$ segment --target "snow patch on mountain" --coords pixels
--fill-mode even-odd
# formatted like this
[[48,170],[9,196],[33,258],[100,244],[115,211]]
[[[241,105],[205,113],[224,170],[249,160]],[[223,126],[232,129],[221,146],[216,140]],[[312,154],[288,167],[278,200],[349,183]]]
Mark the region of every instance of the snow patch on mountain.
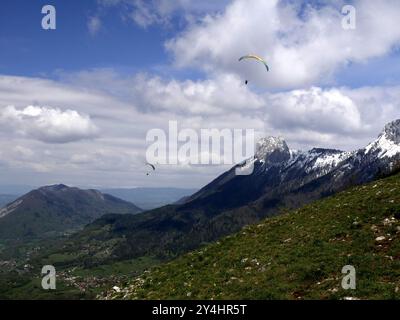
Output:
[[400,143],[395,140],[390,138],[390,136],[385,133],[384,133],[379,136],[378,140],[375,141],[369,144],[365,149],[365,153],[373,153],[378,152],[378,156],[379,158],[390,157],[388,158],[395,156],[395,155],[400,153]]
[[351,152],[347,152],[338,150],[317,148],[307,151],[302,151],[289,149],[284,139],[277,137],[270,137],[262,139],[257,143],[255,158],[262,163],[277,164],[281,165],[281,172],[294,168],[300,169],[306,173],[319,177],[324,175],[339,167],[343,170],[350,170],[355,164],[363,161],[366,155],[372,155],[377,158],[393,158],[400,155],[400,119],[386,125],[383,131],[376,140],[369,144],[366,148]]
[[378,157],[381,158],[387,157],[390,158],[400,153],[400,119],[387,124],[384,129],[382,133],[379,135],[378,139],[368,145],[365,149],[366,154],[374,153],[378,153]]
[[280,137],[268,137],[259,140],[256,145],[256,149],[255,158],[262,162],[268,162],[277,163],[285,161],[290,159],[290,151],[284,139]]
[[[268,164],[273,165],[277,164],[281,166],[281,170],[284,171],[294,166],[300,169],[303,169],[305,173],[316,172],[317,176],[321,176],[328,173],[341,163],[353,155],[353,152],[347,152],[336,150],[315,148],[308,151],[303,151],[290,149],[284,139],[280,137],[267,137],[258,141],[256,145],[255,161],[259,161],[264,164]],[[267,170],[271,167],[267,165],[264,170]]]
[[329,167],[330,168],[335,167],[340,163],[345,160],[349,158],[353,153],[349,152],[335,152],[337,153],[320,154],[316,159],[312,168],[312,169],[325,168]]

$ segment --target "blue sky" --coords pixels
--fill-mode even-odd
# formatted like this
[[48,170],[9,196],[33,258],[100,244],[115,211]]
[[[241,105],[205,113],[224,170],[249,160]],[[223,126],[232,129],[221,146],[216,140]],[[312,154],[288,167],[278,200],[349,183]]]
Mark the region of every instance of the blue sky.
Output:
[[382,57],[374,58],[364,62],[365,63],[354,63],[340,71],[337,77],[337,83],[341,85],[352,87],[372,86],[381,85],[394,85],[400,83],[400,50],[393,50],[392,52]]
[[86,69],[111,67],[135,71],[148,69],[160,64],[165,64],[168,59],[163,48],[163,43],[170,31],[157,26],[151,27],[145,30],[130,22],[122,21],[117,11],[112,9],[103,17],[104,29],[94,36],[89,33],[87,25],[89,17],[97,12],[97,2],[92,0],[78,1],[50,1],[57,9],[57,30],[51,31],[43,31],[41,27],[41,7],[49,1],[36,1],[18,0],[14,1],[3,1],[0,13],[0,73],[4,74],[34,76],[47,75],[51,76],[55,70],[74,71]]
[[[229,165],[196,167],[169,165],[162,167],[150,179],[142,172],[147,147],[146,134],[156,128],[167,130],[169,121],[178,121],[180,128],[254,129],[259,136],[283,136],[292,149],[305,149],[320,147],[353,150],[363,147],[375,138],[386,123],[400,117],[400,1],[384,0],[377,2],[354,0],[350,2],[356,10],[357,22],[354,31],[342,28],[341,0],[320,0],[303,2],[287,0],[96,0],[75,1],[65,0],[1,0],[0,16],[0,185],[13,184],[43,185],[55,183],[93,187],[169,186],[200,187],[231,166]],[[57,11],[57,30],[46,31],[41,28],[42,7],[47,4],[54,5]],[[270,73],[256,63],[238,61],[238,57],[249,53],[258,54],[266,59],[270,67]]]
[[[179,34],[187,25],[179,14],[172,15],[167,24],[153,24],[145,28],[136,24],[131,19],[122,19],[121,6],[103,6],[96,0],[75,1],[55,0],[50,2],[57,8],[57,31],[43,31],[40,25],[43,16],[41,9],[48,1],[7,0],[2,2],[0,14],[0,74],[56,78],[59,71],[70,72],[102,68],[113,68],[123,74],[132,74],[140,72],[168,73],[180,79],[194,79],[205,76],[201,71],[189,67],[178,70],[169,68],[172,55],[165,50],[165,42]],[[392,84],[400,82],[400,50],[393,50],[384,55],[361,62],[352,62],[338,72],[334,84],[354,87],[360,87],[365,85]],[[96,15],[101,19],[101,27],[96,34],[91,34],[88,29],[88,20]],[[302,5],[298,13],[301,17],[306,6],[322,7],[331,1],[312,1]],[[215,7],[221,10],[228,1],[221,2],[220,7]]]

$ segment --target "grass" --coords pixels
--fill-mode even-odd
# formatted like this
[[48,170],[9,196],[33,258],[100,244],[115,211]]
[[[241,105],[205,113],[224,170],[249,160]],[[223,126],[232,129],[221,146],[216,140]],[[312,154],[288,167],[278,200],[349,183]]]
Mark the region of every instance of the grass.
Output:
[[130,260],[118,262],[106,265],[102,265],[88,269],[79,268],[73,271],[73,275],[81,277],[88,277],[92,276],[103,277],[118,275],[123,276],[129,276],[136,275],[140,274],[150,267],[160,263],[158,259],[150,257],[141,257],[141,258]]
[[[117,299],[310,299],[342,299],[346,297],[361,299],[400,299],[400,175],[395,175],[363,186],[359,186],[291,212],[265,220],[258,224],[246,227],[240,232],[170,262],[154,268],[131,281],[119,295],[110,291],[106,297]],[[343,275],[341,271],[344,265],[352,265],[356,268],[357,290],[343,290],[341,284]],[[377,237],[386,237],[381,241],[377,241]]]
[[[137,259],[124,261],[105,265],[101,265],[88,269],[80,267],[68,268],[56,268],[57,273],[56,290],[43,290],[41,286],[41,275],[40,270],[34,270],[30,272],[19,272],[13,271],[5,272],[0,272],[0,299],[9,299],[16,300],[21,299],[38,300],[49,299],[54,300],[61,299],[66,300],[70,299],[74,300],[79,299],[95,299],[97,295],[110,287],[117,285],[121,286],[127,284],[128,280],[141,274],[150,267],[160,263],[157,259],[150,257],[146,257]],[[51,255],[51,262],[61,264],[70,259],[70,257],[65,255]]]

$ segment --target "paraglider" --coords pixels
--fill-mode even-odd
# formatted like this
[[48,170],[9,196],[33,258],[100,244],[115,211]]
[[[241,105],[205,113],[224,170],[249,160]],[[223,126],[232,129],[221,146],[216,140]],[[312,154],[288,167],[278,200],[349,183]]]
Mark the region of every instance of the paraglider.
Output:
[[[256,55],[252,55],[248,54],[250,55],[246,55],[239,58],[239,62],[243,61],[241,60],[249,59],[253,59],[258,61],[262,63],[266,67],[267,71],[269,71],[269,67],[265,60],[260,57]],[[248,80],[246,80],[245,82],[246,86],[248,84]]]
[[245,59],[254,59],[264,64],[265,68],[266,66],[267,71],[269,71],[269,67],[265,60],[258,56],[254,55],[246,55],[241,57],[240,56],[239,61],[241,61]]
[[[157,170],[156,169],[154,165],[150,163],[146,163],[146,166],[150,167],[152,170],[153,171]],[[150,172],[147,172],[146,175],[149,176],[150,174]]]

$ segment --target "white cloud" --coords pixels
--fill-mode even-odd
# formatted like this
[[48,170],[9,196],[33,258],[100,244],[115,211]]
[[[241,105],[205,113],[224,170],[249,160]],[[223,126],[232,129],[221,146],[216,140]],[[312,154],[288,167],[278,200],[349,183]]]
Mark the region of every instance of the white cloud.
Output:
[[5,164],[12,173],[14,169],[18,172],[23,169],[38,173],[46,173],[54,169],[46,163],[42,156],[43,156],[42,152],[29,147],[18,144],[14,146],[15,140],[9,142],[9,145],[6,141],[1,143],[2,149],[0,152],[0,163]]
[[332,89],[322,90],[321,88],[313,87],[307,90],[298,90],[270,95],[267,99],[270,108],[275,111],[267,113],[269,119],[277,128],[287,128],[291,130],[300,128],[322,133],[337,133],[346,134],[358,132],[363,127],[360,110],[353,100],[337,89]]
[[167,128],[168,120],[178,120],[180,128],[193,128],[197,130],[203,128],[231,128],[254,129],[267,135],[280,135],[286,138],[291,145],[297,148],[307,149],[315,146],[337,148],[349,150],[361,147],[376,136],[387,122],[399,117],[400,91],[398,87],[374,87],[355,89],[338,87],[326,88],[316,87],[272,93],[254,92],[236,75],[223,74],[204,80],[167,80],[156,76],[140,75],[130,78],[123,78],[112,72],[99,71],[99,73],[85,73],[78,76],[85,85],[95,85],[120,96],[126,93],[139,112],[149,116],[142,123],[147,128]]
[[0,123],[2,126],[2,130],[12,130],[22,136],[36,139],[44,142],[53,143],[62,143],[71,142],[94,137],[97,133],[97,129],[88,116],[79,114],[77,111],[71,110],[62,111],[56,108],[29,106],[23,109],[17,109],[13,106],[9,106],[0,110]]
[[144,1],[139,0],[134,2],[134,8],[130,14],[130,16],[135,23],[144,28],[146,28],[153,24],[157,24],[166,23],[166,18],[161,15],[160,15],[154,10],[152,10],[152,8],[149,4]]
[[150,110],[166,111],[175,112],[180,114],[207,115],[223,114],[235,111],[240,113],[256,109],[262,107],[264,102],[262,98],[248,90],[239,77],[232,75],[225,74],[212,79],[201,81],[197,81],[187,80],[182,82],[175,80],[166,81],[158,77],[151,77],[144,75],[138,76],[135,80],[134,90],[137,101]]
[[312,147],[325,147],[349,150],[353,150],[364,146],[375,138],[381,131],[386,123],[400,118],[400,89],[397,85],[390,87],[369,87],[353,89],[349,88],[326,88],[312,87],[308,89],[296,90],[265,95],[267,109],[264,113],[267,127],[272,135],[283,135],[293,146],[305,149]]
[[[355,1],[354,5],[357,11],[357,30],[346,30],[342,29],[341,0],[316,8],[307,5],[300,14],[300,6],[294,2],[254,0],[234,0],[226,9],[224,14],[208,15],[201,22],[191,26],[181,34],[166,43],[166,47],[174,56],[175,64],[180,67],[197,66],[211,74],[216,73],[235,72],[243,78],[249,78],[265,89],[278,88],[295,88],[328,83],[333,80],[333,74],[350,62],[364,62],[371,58],[383,56],[400,44],[400,28],[397,27],[400,9],[400,2],[395,0],[385,0],[377,2],[367,1]],[[251,52],[262,56],[270,63],[271,70],[268,74],[264,69],[251,61],[238,64],[238,57]]]
[[98,0],[97,2],[103,7],[121,6],[123,12],[122,15],[125,19],[130,19],[142,28],[147,28],[152,25],[170,25],[173,18],[179,18],[189,22],[196,21],[198,16],[202,16],[208,12],[217,12],[223,9],[230,0],[204,0],[200,1],[196,0],[176,0],[172,1],[168,0]]
[[[147,131],[154,128],[167,129],[169,120],[178,120],[179,129],[191,128],[197,130],[204,128],[256,129],[257,134],[283,136],[291,147],[305,149],[316,147],[328,147],[350,150],[364,146],[378,135],[386,123],[400,117],[400,87],[338,88],[326,88],[314,87],[275,93],[253,92],[237,75],[221,74],[206,80],[167,80],[153,75],[139,75],[126,78],[111,70],[83,72],[55,81],[30,78],[0,77],[0,105],[10,105],[13,100],[16,106],[0,109],[0,162],[8,167],[2,177],[3,181],[28,180],[37,185],[58,181],[73,185],[114,186],[168,186],[175,185],[191,187],[198,187],[208,182],[228,167],[197,167],[161,166],[151,178],[147,177],[143,167],[147,145],[145,139]],[[101,135],[95,139],[88,139],[87,130],[93,122],[92,118]],[[43,105],[57,105],[60,109],[38,107],[25,107],[36,100]],[[76,142],[67,144],[47,144],[71,139],[71,133]],[[80,129],[69,127],[66,123],[79,124]]]
[[101,28],[102,24],[102,22],[100,18],[96,16],[94,16],[89,18],[87,26],[90,34],[93,35],[97,34]]
[[[400,117],[400,90],[399,86],[354,88],[336,87],[334,75],[350,62],[367,63],[370,58],[384,56],[400,43],[400,30],[397,26],[400,4],[399,0],[365,1],[353,1],[357,11],[357,30],[344,31],[341,26],[341,0],[325,1],[317,9],[309,5],[302,7],[295,1],[235,0],[223,11],[228,1],[160,0],[97,0],[104,7],[121,6],[123,16],[144,27],[156,24],[168,25],[178,14],[187,29],[165,44],[178,67],[198,68],[208,76],[206,80],[180,80],[149,74],[142,74],[125,77],[112,69],[90,70],[72,74],[59,73],[59,81],[25,77],[0,76],[0,106],[15,106],[0,108],[0,163],[9,170],[2,170],[2,180],[40,185],[54,180],[74,185],[111,186],[169,186],[173,185],[197,187],[208,182],[227,167],[191,167],[161,166],[149,179],[144,168],[147,130],[157,128],[167,130],[169,120],[177,120],[180,128],[255,129],[258,134],[283,136],[291,147],[305,149],[316,147],[328,147],[350,150],[362,147],[375,138],[386,123]],[[268,74],[263,67],[252,61],[237,62],[240,55],[255,52],[265,57],[272,69]],[[101,27],[105,11],[99,10],[88,22],[89,31],[94,35]],[[243,83],[245,79],[251,80],[248,86]],[[101,136],[89,140],[99,132]]]

